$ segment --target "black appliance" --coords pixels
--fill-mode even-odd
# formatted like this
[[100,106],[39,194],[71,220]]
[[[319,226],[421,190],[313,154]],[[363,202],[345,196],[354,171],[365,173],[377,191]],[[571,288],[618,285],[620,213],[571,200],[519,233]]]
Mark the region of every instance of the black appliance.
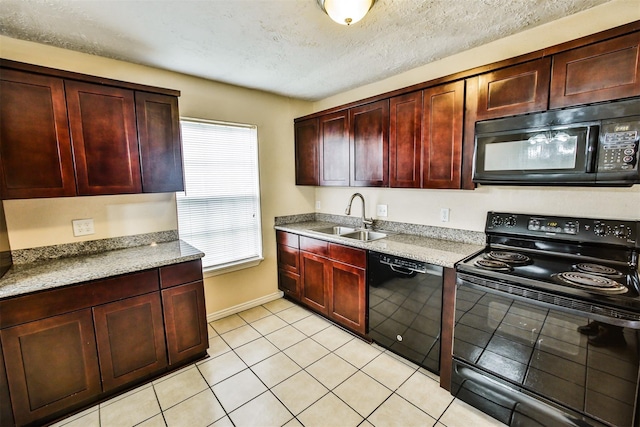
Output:
[[435,373],[439,373],[440,365],[440,342],[443,272],[442,267],[401,257],[370,251],[368,257],[368,336],[378,344]]
[[629,100],[511,117],[477,122],[475,143],[473,181],[482,184],[534,185],[626,186],[640,183],[640,169],[638,159],[640,132],[640,99],[634,98]]
[[638,273],[638,255],[640,247],[640,221],[608,220],[488,212],[486,225],[487,243],[486,249],[456,264],[456,319],[454,327],[452,394],[510,426],[638,426],[638,383],[640,376],[640,301]]

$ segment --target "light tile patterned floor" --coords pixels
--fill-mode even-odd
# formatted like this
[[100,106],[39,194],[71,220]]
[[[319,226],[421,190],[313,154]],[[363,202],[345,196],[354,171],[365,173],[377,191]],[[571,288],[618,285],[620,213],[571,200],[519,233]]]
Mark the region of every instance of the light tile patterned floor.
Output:
[[260,427],[274,426],[339,427],[434,426],[439,427],[498,426],[502,424],[458,400],[439,387],[437,376],[375,345],[371,345],[344,331],[322,318],[284,299],[280,299],[211,323],[209,327],[210,357],[55,424],[56,427],[126,427],[130,426],[161,427],[251,426]]

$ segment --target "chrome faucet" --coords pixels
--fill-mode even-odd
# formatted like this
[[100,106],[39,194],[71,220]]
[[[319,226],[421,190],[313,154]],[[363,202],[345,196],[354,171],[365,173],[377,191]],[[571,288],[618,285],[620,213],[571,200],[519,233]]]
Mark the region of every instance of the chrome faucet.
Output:
[[369,226],[373,224],[373,219],[371,218],[366,218],[365,213],[365,201],[363,196],[359,193],[354,193],[351,197],[349,201],[348,205],[345,211],[346,216],[347,215],[351,215],[351,211],[352,203],[355,197],[359,197],[361,199],[362,203],[362,228],[365,229]]

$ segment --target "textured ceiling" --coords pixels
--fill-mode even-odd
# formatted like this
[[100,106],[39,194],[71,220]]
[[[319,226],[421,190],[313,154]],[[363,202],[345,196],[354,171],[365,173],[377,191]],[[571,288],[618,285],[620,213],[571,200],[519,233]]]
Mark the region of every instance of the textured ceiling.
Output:
[[336,24],[325,15],[314,0],[57,0],[1,0],[0,5],[0,33],[12,37],[151,66],[302,99],[316,100],[397,74],[433,61],[607,2],[609,0],[378,0],[370,12],[361,22],[349,27]]

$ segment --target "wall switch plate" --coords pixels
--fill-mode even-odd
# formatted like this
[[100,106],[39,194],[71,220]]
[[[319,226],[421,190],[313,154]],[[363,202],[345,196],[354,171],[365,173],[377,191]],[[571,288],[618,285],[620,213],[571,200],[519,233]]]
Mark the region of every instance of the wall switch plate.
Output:
[[379,217],[387,217],[388,213],[388,206],[386,205],[377,205],[376,216]]
[[449,208],[441,208],[440,213],[440,218],[441,222],[449,222],[450,210]]
[[321,209],[321,201],[316,201],[315,204],[315,209],[317,209],[317,210]]
[[91,218],[85,219],[72,220],[74,237],[81,236],[95,234],[94,224],[94,220]]

